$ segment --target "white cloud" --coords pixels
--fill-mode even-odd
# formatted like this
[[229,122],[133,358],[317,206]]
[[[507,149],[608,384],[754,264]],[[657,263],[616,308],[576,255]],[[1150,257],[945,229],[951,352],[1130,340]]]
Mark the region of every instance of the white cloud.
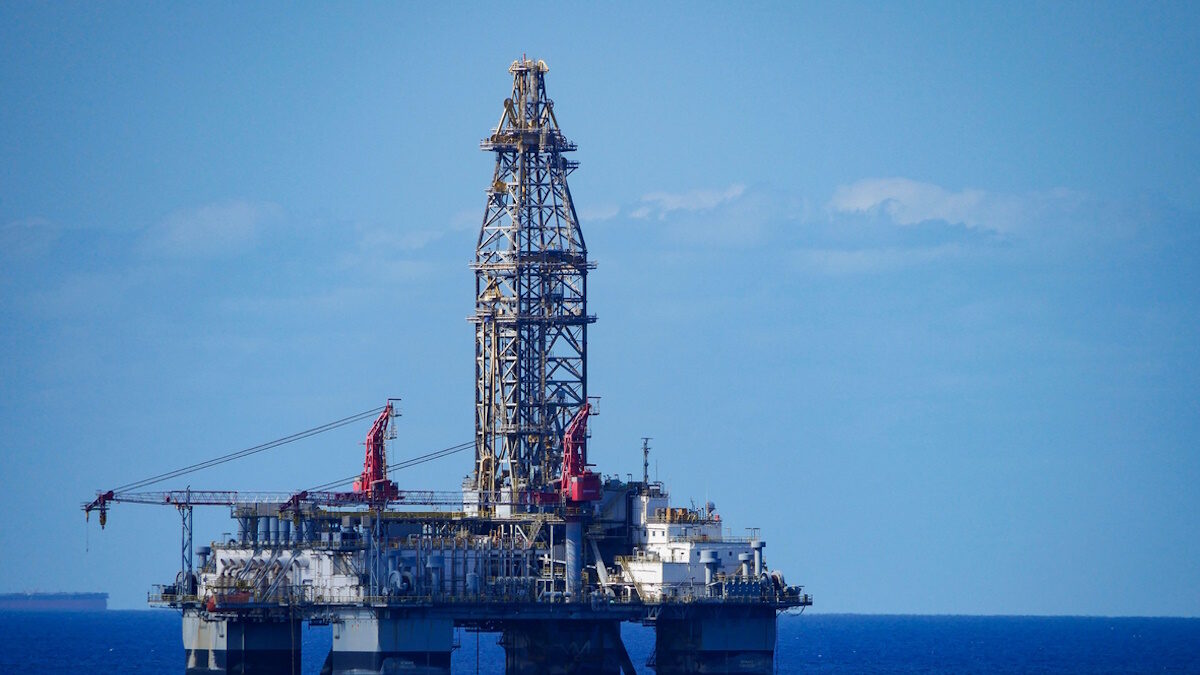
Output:
[[743,184],[734,184],[723,190],[707,190],[701,189],[680,193],[656,192],[645,195],[630,214],[632,217],[642,219],[653,217],[662,220],[672,213],[678,211],[708,211],[741,197],[747,191]]
[[264,226],[280,218],[284,212],[281,207],[273,203],[237,200],[210,204],[201,207],[176,211],[157,224],[147,229],[141,243],[142,251],[154,255],[183,256],[217,256],[243,252],[254,245],[261,234]]
[[959,224],[978,230],[1004,234],[1043,234],[1052,229],[1059,229],[1074,218],[1090,201],[1086,195],[1064,188],[1020,194],[1004,194],[976,189],[950,190],[938,185],[897,177],[866,179],[836,188],[827,208],[834,214],[882,213],[898,225],[906,226],[931,221]]
[[995,198],[982,190],[970,189],[955,192],[936,185],[903,178],[863,179],[851,185],[837,187],[829,205],[834,212],[851,213],[885,212],[896,224],[909,225],[934,220],[990,229],[1004,229],[997,221]]

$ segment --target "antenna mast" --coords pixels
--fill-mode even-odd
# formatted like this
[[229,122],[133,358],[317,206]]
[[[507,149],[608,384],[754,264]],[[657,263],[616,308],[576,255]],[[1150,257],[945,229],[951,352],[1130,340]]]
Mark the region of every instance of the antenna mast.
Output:
[[648,459],[650,450],[649,441],[653,439],[649,437],[642,437],[643,467],[643,485],[649,485],[649,461]]

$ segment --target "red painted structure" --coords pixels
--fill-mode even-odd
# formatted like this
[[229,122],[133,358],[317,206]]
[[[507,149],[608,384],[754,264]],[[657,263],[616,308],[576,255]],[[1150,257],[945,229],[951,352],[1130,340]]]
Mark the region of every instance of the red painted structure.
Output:
[[584,502],[598,500],[602,495],[600,476],[588,469],[586,444],[587,434],[587,419],[591,411],[591,403],[585,403],[572,419],[564,434],[563,465],[561,488],[567,501],[574,502]]
[[353,491],[365,495],[366,501],[381,502],[396,499],[399,492],[396,483],[387,478],[386,453],[385,444],[387,429],[393,414],[393,403],[389,400],[384,409],[374,423],[365,441],[366,447],[363,472],[353,485]]

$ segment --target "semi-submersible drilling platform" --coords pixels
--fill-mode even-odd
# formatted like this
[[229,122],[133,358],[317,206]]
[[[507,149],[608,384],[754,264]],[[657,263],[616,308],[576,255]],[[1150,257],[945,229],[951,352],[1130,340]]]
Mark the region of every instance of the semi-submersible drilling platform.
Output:
[[[389,477],[385,441],[391,438],[397,411],[390,400],[385,407],[100,494],[83,508],[98,512],[102,525],[113,502],[166,504],[178,507],[183,523],[182,567],[173,584],[155,587],[149,602],[181,610],[187,673],[298,673],[301,624],[332,624],[332,647],[322,672],[339,675],[397,673],[448,674],[458,629],[500,633],[508,673],[635,673],[618,628],[624,620],[653,625],[657,636],[650,664],[659,673],[772,673],[778,612],[811,605],[811,598],[766,564],[762,539],[728,537],[713,506],[673,508],[661,483],[650,480],[644,441],[642,481],[602,478],[589,465],[587,423],[594,409],[587,390],[587,329],[596,318],[588,313],[586,285],[590,262],[566,178],[578,166],[565,155],[577,147],[562,134],[545,87],[546,63],[522,58],[511,65],[513,87],[496,128],[480,145],[496,157],[475,258],[475,441],[395,464],[391,470],[474,446],[474,466],[459,492],[402,491]],[[294,494],[199,491],[143,492],[145,485],[373,416],[362,473],[340,492],[336,482]],[[201,505],[228,505],[237,524],[237,536],[192,550],[192,507]]]

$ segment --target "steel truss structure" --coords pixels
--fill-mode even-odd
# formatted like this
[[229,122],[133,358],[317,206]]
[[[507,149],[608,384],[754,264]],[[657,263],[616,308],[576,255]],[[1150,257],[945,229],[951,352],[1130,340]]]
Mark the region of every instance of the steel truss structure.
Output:
[[545,88],[546,63],[522,58],[512,64],[513,88],[496,128],[480,147],[495,154],[496,161],[473,266],[476,277],[476,309],[472,319],[476,332],[476,380],[475,401],[476,457],[473,481],[482,514],[493,513],[497,505],[507,503],[512,512],[527,509],[539,500],[528,497],[548,493],[562,471],[563,433],[575,413],[587,402],[586,327],[596,319],[587,313],[586,273],[592,269],[566,178],[578,165],[563,155],[577,148],[561,132]]

